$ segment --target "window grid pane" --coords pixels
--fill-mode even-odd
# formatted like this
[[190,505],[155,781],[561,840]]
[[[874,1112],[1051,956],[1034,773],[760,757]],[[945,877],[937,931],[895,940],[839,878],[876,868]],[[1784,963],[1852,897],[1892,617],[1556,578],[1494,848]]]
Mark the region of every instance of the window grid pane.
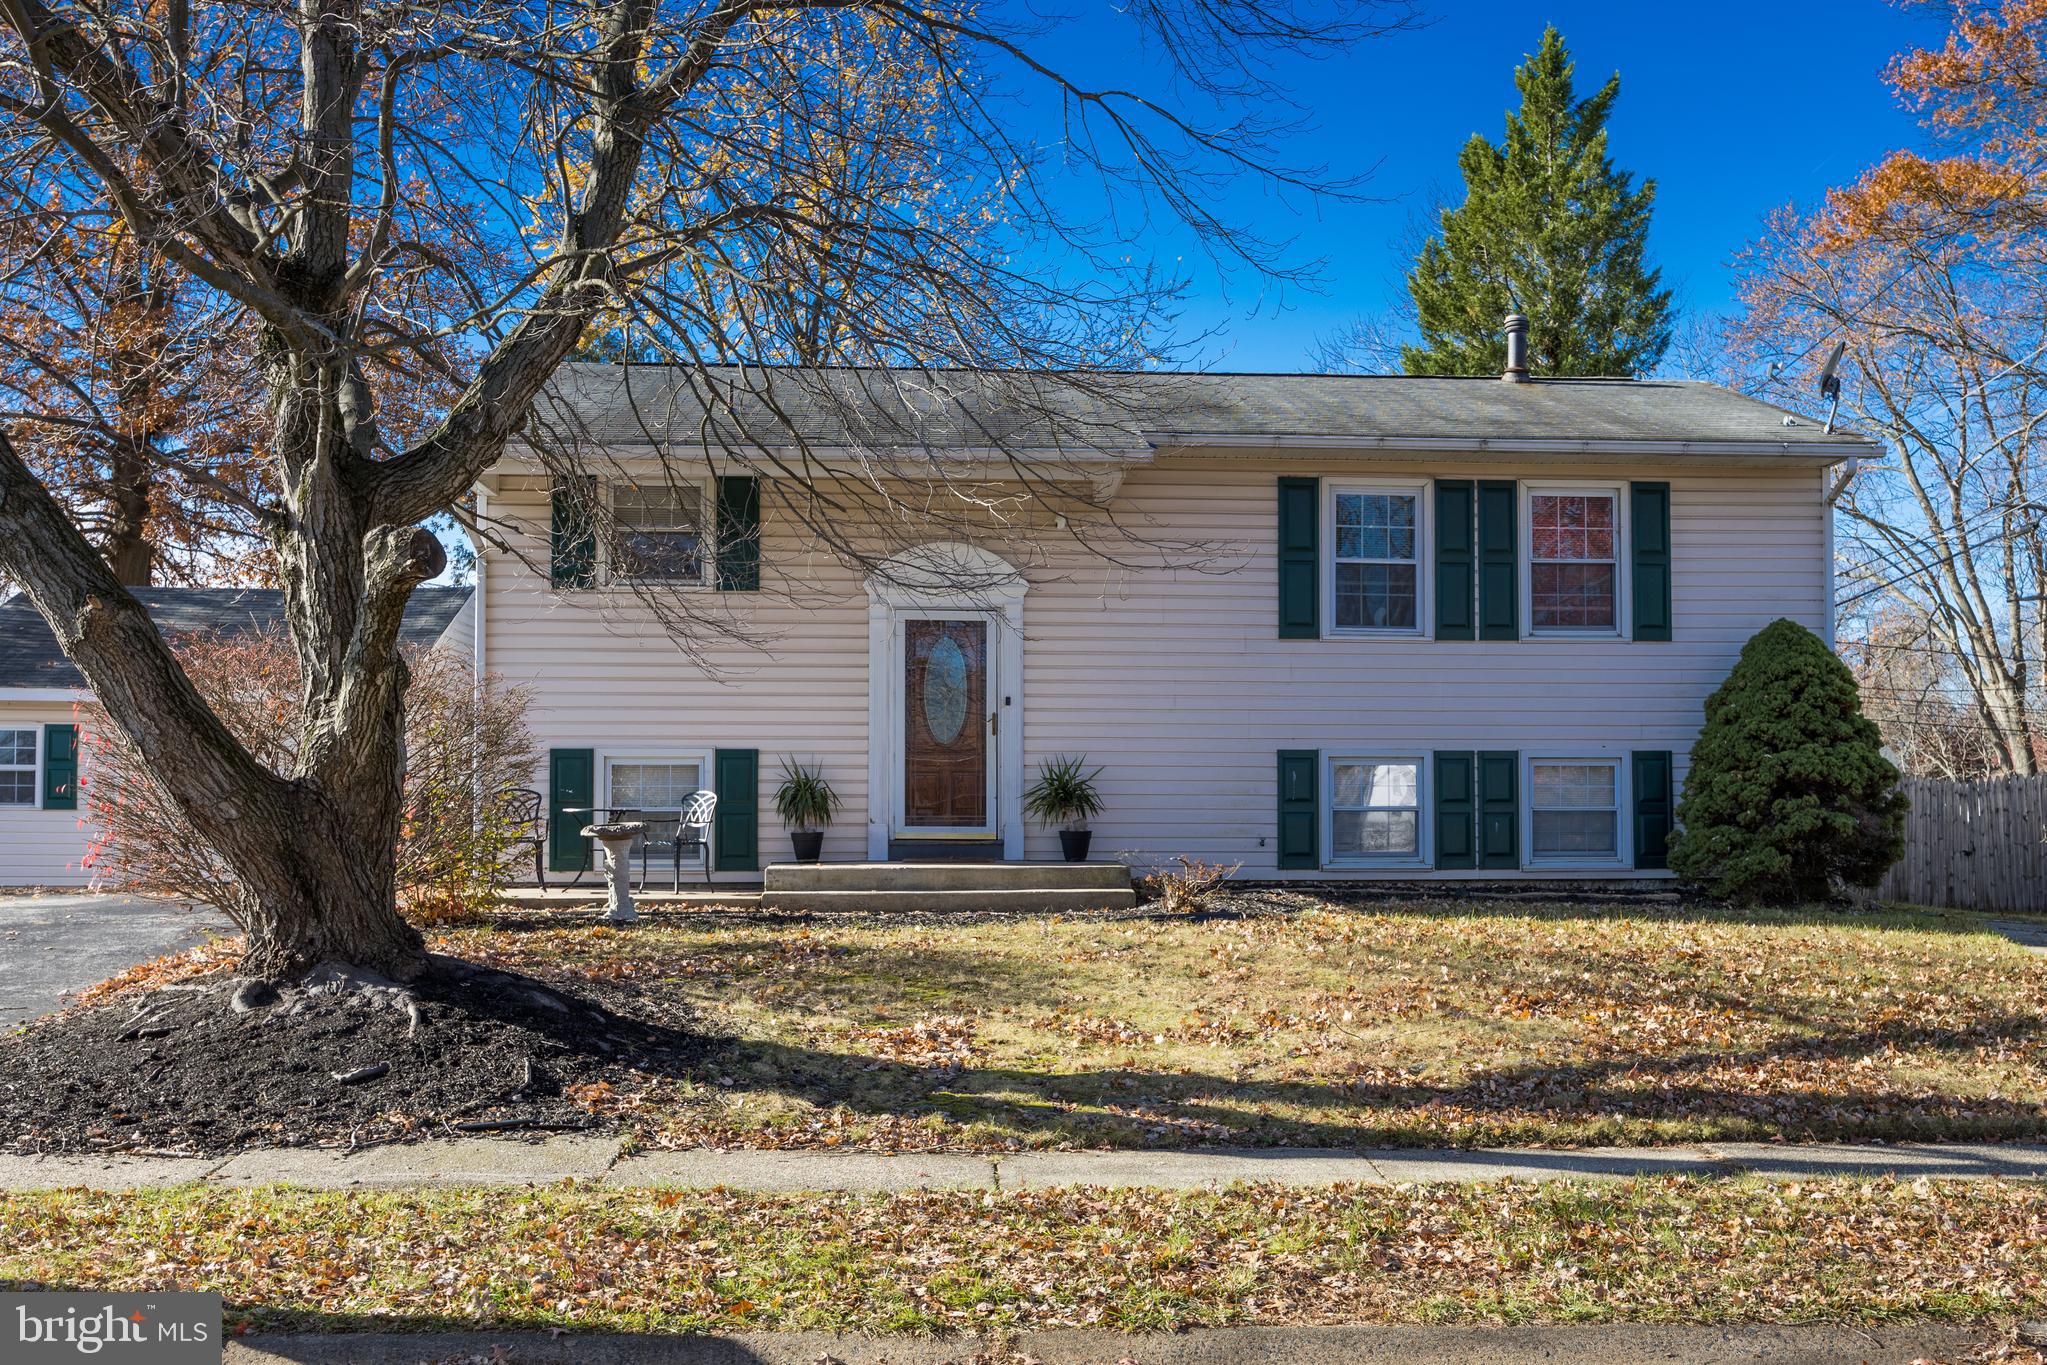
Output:
[[1336,628],[1413,631],[1417,625],[1418,495],[1389,493],[1339,493],[1335,498],[1334,621]]
[[1331,763],[1331,843],[1333,856],[1413,856],[1419,853],[1419,766],[1413,763],[1338,762]]
[[1618,766],[1610,763],[1532,764],[1531,781],[1533,852],[1537,857],[1613,857],[1618,855]]
[[1611,494],[1537,494],[1530,495],[1530,570],[1532,623],[1536,628],[1612,630],[1616,628],[1617,498]]
[[670,579],[699,579],[704,576],[703,503],[700,491],[691,487],[656,486],[647,488],[621,487],[613,491],[613,509],[620,528],[618,573],[627,577]]
[[31,806],[35,804],[35,775],[33,770],[10,769],[0,769],[0,805],[11,806]]
[[699,787],[699,767],[693,763],[621,763],[610,764],[610,804],[617,809],[679,810]]
[[30,729],[0,730],[0,767],[27,767],[32,769],[35,765],[37,744],[35,731]]

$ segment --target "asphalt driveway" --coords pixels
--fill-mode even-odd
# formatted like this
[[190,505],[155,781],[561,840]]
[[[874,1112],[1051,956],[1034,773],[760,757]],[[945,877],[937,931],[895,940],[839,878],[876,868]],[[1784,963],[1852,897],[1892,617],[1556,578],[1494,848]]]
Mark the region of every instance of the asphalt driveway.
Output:
[[49,892],[0,895],[0,1029],[55,1010],[65,993],[82,989],[142,961],[193,946],[232,926],[216,912],[191,910],[177,905],[123,896]]

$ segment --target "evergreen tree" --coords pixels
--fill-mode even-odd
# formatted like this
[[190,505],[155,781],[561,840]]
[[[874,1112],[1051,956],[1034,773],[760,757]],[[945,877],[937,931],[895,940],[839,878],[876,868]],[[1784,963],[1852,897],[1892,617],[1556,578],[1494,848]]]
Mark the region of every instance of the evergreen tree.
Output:
[[1693,752],[1668,859],[1673,870],[1728,898],[1788,903],[1827,900],[1839,884],[1874,887],[1902,853],[1905,798],[1898,787],[1899,771],[1882,755],[1880,731],[1862,712],[1854,676],[1815,634],[1794,622],[1780,618],[1747,642],[1729,676],[1705,704],[1705,726]]
[[1503,317],[1517,311],[1530,318],[1529,365],[1534,376],[1640,375],[1656,367],[1671,340],[1672,300],[1644,259],[1655,181],[1635,185],[1608,158],[1605,125],[1619,92],[1618,74],[1582,102],[1574,96],[1572,59],[1557,29],[1549,27],[1536,53],[1514,72],[1522,108],[1509,116],[1502,147],[1475,133],[1459,157],[1467,199],[1441,215],[1441,234],[1427,241],[1408,280],[1424,344],[1401,347],[1403,366],[1409,374],[1498,374],[1504,366]]

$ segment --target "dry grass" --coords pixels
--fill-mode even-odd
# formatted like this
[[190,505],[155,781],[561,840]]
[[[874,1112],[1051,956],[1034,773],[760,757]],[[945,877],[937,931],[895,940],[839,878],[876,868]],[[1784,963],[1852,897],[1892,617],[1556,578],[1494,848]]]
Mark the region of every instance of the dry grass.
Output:
[[1255,1144],[1315,1146],[1650,1143],[1761,1138],[1995,1138],[2047,1133],[2047,960],[1978,930],[1972,917],[1919,912],[1742,914],[1710,909],[1444,902],[1347,906],[1299,893],[1233,897],[1258,913],[1202,918],[1015,918],[961,922],[792,921],[719,914],[670,915],[625,931],[531,917],[443,935],[441,949],[564,979],[598,974],[689,1005],[708,1028],[734,1037],[700,1084],[585,1096],[590,1109],[622,1114],[654,1143],[915,1148]]

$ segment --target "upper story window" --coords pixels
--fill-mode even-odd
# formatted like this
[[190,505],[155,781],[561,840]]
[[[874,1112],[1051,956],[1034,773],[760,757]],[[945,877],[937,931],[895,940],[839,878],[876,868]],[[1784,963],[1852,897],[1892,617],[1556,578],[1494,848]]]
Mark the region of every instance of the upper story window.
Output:
[[1619,858],[1619,764],[1612,760],[1538,760],[1530,764],[1531,853],[1534,860],[1558,862],[1605,862]]
[[1330,621],[1335,632],[1415,633],[1421,616],[1420,593],[1421,532],[1419,527],[1420,489],[1337,489],[1332,496],[1332,569]]
[[0,806],[34,806],[36,802],[37,774],[37,732],[33,729],[0,729]]
[[618,529],[618,545],[611,577],[700,582],[705,578],[707,555],[705,501],[701,487],[663,484],[648,487],[620,486],[612,491],[612,506]]
[[1528,495],[1529,545],[1529,622],[1535,632],[1616,632],[1619,626],[1619,489],[1533,489]]
[[1421,763],[1419,759],[1333,758],[1329,762],[1330,854],[1331,862],[1407,861],[1421,858]]

